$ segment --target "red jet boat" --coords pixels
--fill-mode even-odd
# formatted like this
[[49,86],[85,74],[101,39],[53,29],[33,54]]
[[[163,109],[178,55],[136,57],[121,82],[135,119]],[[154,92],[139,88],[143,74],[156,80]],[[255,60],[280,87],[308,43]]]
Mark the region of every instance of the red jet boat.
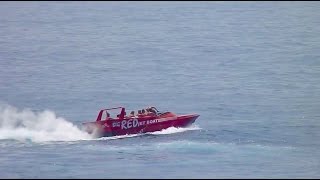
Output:
[[[95,122],[87,122],[83,123],[84,130],[90,134],[94,135],[96,137],[102,137],[122,135],[131,134],[138,134],[142,133],[158,131],[171,127],[185,127],[191,125],[200,115],[196,114],[177,115],[171,112],[162,112],[158,111],[155,107],[151,107],[140,110],[137,111],[139,112],[135,115],[133,110],[127,117],[127,114],[124,107],[114,107],[116,108],[104,109],[100,110],[100,111]],[[113,112],[116,111],[116,113]]]

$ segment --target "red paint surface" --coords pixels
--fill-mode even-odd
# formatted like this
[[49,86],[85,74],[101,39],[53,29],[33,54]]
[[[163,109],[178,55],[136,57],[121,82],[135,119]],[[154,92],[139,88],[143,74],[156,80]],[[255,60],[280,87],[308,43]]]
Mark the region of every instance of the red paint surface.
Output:
[[[150,113],[146,115],[142,115],[131,117],[127,116],[125,112],[125,108],[121,107],[115,107],[117,108],[104,109],[100,110],[96,121],[83,123],[84,128],[88,133],[92,134],[97,137],[110,136],[122,135],[131,134],[136,134],[150,132],[159,131],[171,127],[185,127],[192,124],[199,116],[198,114],[177,115],[171,112],[162,112],[164,113],[157,112],[156,114]],[[101,119],[104,113],[106,113],[111,110],[115,110],[119,109],[120,112],[117,117],[106,117],[105,119]]]

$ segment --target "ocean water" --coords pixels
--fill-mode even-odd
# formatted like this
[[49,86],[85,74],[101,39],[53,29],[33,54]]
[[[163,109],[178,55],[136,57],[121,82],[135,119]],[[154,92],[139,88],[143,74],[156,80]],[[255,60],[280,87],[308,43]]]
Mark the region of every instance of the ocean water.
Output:
[[[136,2],[0,2],[0,178],[320,178],[320,2],[145,2]],[[93,138],[81,130],[81,122],[95,121],[99,109],[116,106],[124,106],[129,110],[136,110],[153,104],[160,110],[172,111],[178,114],[197,113],[201,115],[192,126],[187,128],[170,128],[162,131],[140,135],[128,135],[116,137]]]

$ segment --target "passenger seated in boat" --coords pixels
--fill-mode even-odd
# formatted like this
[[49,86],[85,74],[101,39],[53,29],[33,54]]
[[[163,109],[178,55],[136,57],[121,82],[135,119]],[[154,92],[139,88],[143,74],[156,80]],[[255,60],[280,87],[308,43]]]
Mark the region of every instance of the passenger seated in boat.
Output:
[[146,115],[146,113],[145,109],[142,109],[141,113],[143,114],[141,115]]
[[107,111],[106,113],[106,117],[105,120],[106,120],[110,119],[110,115]]
[[134,115],[134,111],[131,111],[130,115],[128,116],[132,117],[136,116]]
[[147,108],[147,111],[149,115],[156,115],[156,114],[155,110],[150,107],[151,108]]
[[[118,119],[121,115],[121,113],[117,115]],[[124,117],[126,117],[126,112],[124,112]]]
[[138,114],[136,115],[140,116],[141,114],[141,110],[138,110]]

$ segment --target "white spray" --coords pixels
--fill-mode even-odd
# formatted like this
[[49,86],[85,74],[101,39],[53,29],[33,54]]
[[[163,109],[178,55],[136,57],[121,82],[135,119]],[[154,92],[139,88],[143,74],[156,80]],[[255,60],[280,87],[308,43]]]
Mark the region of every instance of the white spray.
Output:
[[56,116],[54,112],[47,110],[37,113],[32,111],[28,109],[24,109],[20,111],[16,108],[8,105],[0,105],[0,140],[3,139],[28,140],[35,142],[54,141],[66,141],[87,140],[93,138],[85,132],[81,131],[78,127],[62,118]]

